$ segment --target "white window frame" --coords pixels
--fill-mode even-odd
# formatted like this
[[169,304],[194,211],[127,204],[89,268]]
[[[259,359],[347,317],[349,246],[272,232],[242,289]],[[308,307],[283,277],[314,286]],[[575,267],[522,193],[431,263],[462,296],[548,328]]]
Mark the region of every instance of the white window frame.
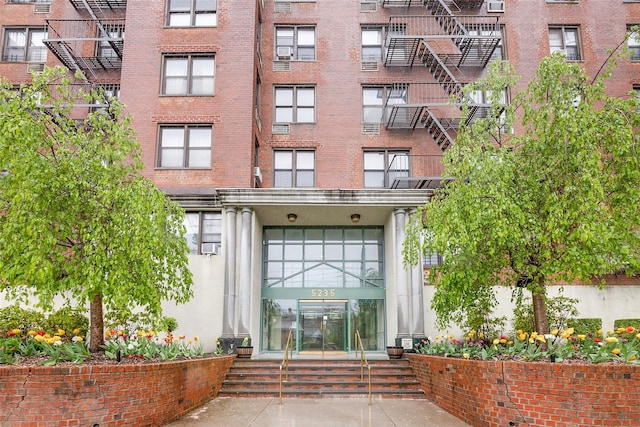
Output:
[[[158,132],[158,142],[157,167],[164,169],[211,169],[212,157],[213,133],[213,128],[212,124],[160,124]],[[204,138],[200,139],[198,145],[192,140],[192,130],[209,130],[209,140],[207,146],[206,139],[206,135],[203,134]],[[171,162],[165,159],[171,158],[170,153],[181,155],[180,162]],[[179,140],[179,131],[182,131],[182,141]],[[171,135],[176,139],[170,139]]]
[[316,153],[314,149],[301,148],[299,149],[274,149],[273,154],[274,158],[273,162],[274,166],[273,187],[278,188],[311,188],[315,187],[316,173]]
[[[211,53],[198,53],[196,54],[164,54],[163,62],[162,95],[171,96],[213,96],[215,92],[215,54]],[[207,74],[196,74],[196,65],[197,61],[213,61],[211,72]],[[184,73],[178,74],[173,71],[168,69],[168,64],[175,61],[176,65],[183,61],[185,62]],[[178,84],[182,83],[184,90],[174,88],[169,82],[174,80]],[[203,87],[198,90],[198,84]]]
[[[274,87],[274,123],[315,123],[316,101],[316,90],[314,86],[300,85],[301,86],[291,85]],[[313,98],[312,103],[308,103],[305,96],[311,94]]]
[[[42,63],[46,63],[48,48],[41,42],[34,42],[34,34],[38,33],[43,35],[42,40],[48,36],[45,27],[6,27],[3,34],[2,53],[2,62],[19,62]],[[23,33],[24,41],[24,45],[15,45],[9,46],[10,36],[11,33]],[[8,51],[21,52],[21,55],[9,54]]]
[[627,30],[628,35],[627,46],[630,52],[630,60],[635,62],[640,60],[640,30],[633,31],[633,27],[638,26],[634,24],[635,25],[628,25]]
[[[363,151],[363,188],[389,188],[394,180],[390,176],[392,171],[389,168],[394,160],[395,156],[399,156],[406,157],[406,162],[402,161],[395,164],[406,167],[396,167],[392,170],[396,177],[407,177],[411,176],[410,167],[410,150],[406,149],[368,149]],[[367,178],[367,176],[379,175],[383,176],[381,184],[379,179]],[[374,185],[370,183],[375,180],[378,183]],[[390,173],[386,173],[388,169]]]
[[[218,23],[217,0],[209,0],[211,4],[206,7],[198,8],[200,2],[197,0],[167,0],[166,27],[216,27]],[[185,5],[178,5],[179,1]],[[186,8],[186,3],[190,4]]]
[[[368,61],[375,62],[382,61],[383,57],[384,33],[384,26],[363,26],[361,29],[361,61],[370,62]],[[376,32],[378,35],[378,40],[374,40]],[[365,50],[372,53],[365,54]],[[377,52],[374,55],[373,52]]]

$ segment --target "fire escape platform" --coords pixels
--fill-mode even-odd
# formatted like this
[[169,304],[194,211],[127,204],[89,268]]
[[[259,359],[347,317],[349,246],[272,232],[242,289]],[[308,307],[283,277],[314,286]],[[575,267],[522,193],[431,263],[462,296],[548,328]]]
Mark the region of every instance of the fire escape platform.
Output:
[[[54,55],[67,67],[72,70],[79,69],[83,71],[120,69],[122,65],[122,59],[124,44],[124,37],[111,37],[111,33],[123,34],[125,19],[106,19],[104,20],[46,20],[48,36],[42,41]],[[101,56],[99,46],[107,54]],[[87,56],[89,52],[93,54]]]
[[77,9],[86,9],[86,4],[91,9],[95,11],[106,10],[104,9],[113,10],[126,9],[127,4],[127,0],[69,0],[72,5]]

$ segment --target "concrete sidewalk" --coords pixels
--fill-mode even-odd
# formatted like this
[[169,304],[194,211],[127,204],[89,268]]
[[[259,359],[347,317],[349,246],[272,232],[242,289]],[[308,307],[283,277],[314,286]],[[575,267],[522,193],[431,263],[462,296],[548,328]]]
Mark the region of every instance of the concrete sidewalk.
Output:
[[166,427],[221,427],[232,426],[242,427],[246,426],[267,427],[325,427],[329,426],[352,427],[396,427],[409,426],[468,427],[468,425],[427,400],[374,399],[369,407],[367,398],[320,398],[284,399],[281,406],[277,398],[237,398],[221,397],[213,400],[177,421],[166,425]]

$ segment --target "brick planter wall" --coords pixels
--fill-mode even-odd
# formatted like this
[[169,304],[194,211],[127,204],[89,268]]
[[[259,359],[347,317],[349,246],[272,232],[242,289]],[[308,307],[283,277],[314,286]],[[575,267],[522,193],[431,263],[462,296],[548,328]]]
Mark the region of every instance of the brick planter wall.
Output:
[[0,366],[0,427],[65,427],[69,426],[96,427],[129,426],[161,426],[184,415],[188,412],[217,396],[225,376],[236,356],[219,357],[160,363],[138,364],[115,364],[43,367],[39,366],[22,367]]
[[640,421],[640,366],[619,364],[593,364],[498,361],[480,361],[412,354],[406,354],[428,398],[445,410],[475,427],[533,426],[560,427],[617,426],[639,426]]

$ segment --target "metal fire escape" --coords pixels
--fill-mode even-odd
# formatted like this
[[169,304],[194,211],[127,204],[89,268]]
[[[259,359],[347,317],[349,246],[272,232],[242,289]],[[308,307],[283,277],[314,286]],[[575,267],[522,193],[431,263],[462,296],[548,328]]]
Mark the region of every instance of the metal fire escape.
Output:
[[[409,16],[394,16],[390,18],[385,46],[384,66],[412,67],[418,65],[426,68],[435,79],[435,83],[394,83],[385,102],[384,118],[386,129],[414,129],[418,126],[425,128],[443,151],[453,142],[455,131],[460,121],[460,110],[465,100],[471,110],[467,122],[486,115],[492,105],[463,99],[463,88],[466,83],[459,78],[463,69],[481,69],[487,66],[501,40],[501,29],[497,17],[475,15],[471,16],[454,14],[446,3],[452,3],[458,8],[480,8],[485,0],[458,0],[446,2],[442,0],[420,0],[420,4],[429,11],[431,15]],[[383,0],[383,6],[410,6],[418,2],[414,0]]]
[[124,32],[126,0],[69,0],[79,13],[86,15],[87,19],[46,19],[48,36],[43,42],[54,55],[59,59],[61,63],[74,72],[80,72],[85,83],[96,84],[109,83],[114,87],[114,81],[119,81],[119,73],[121,68],[124,44]]

